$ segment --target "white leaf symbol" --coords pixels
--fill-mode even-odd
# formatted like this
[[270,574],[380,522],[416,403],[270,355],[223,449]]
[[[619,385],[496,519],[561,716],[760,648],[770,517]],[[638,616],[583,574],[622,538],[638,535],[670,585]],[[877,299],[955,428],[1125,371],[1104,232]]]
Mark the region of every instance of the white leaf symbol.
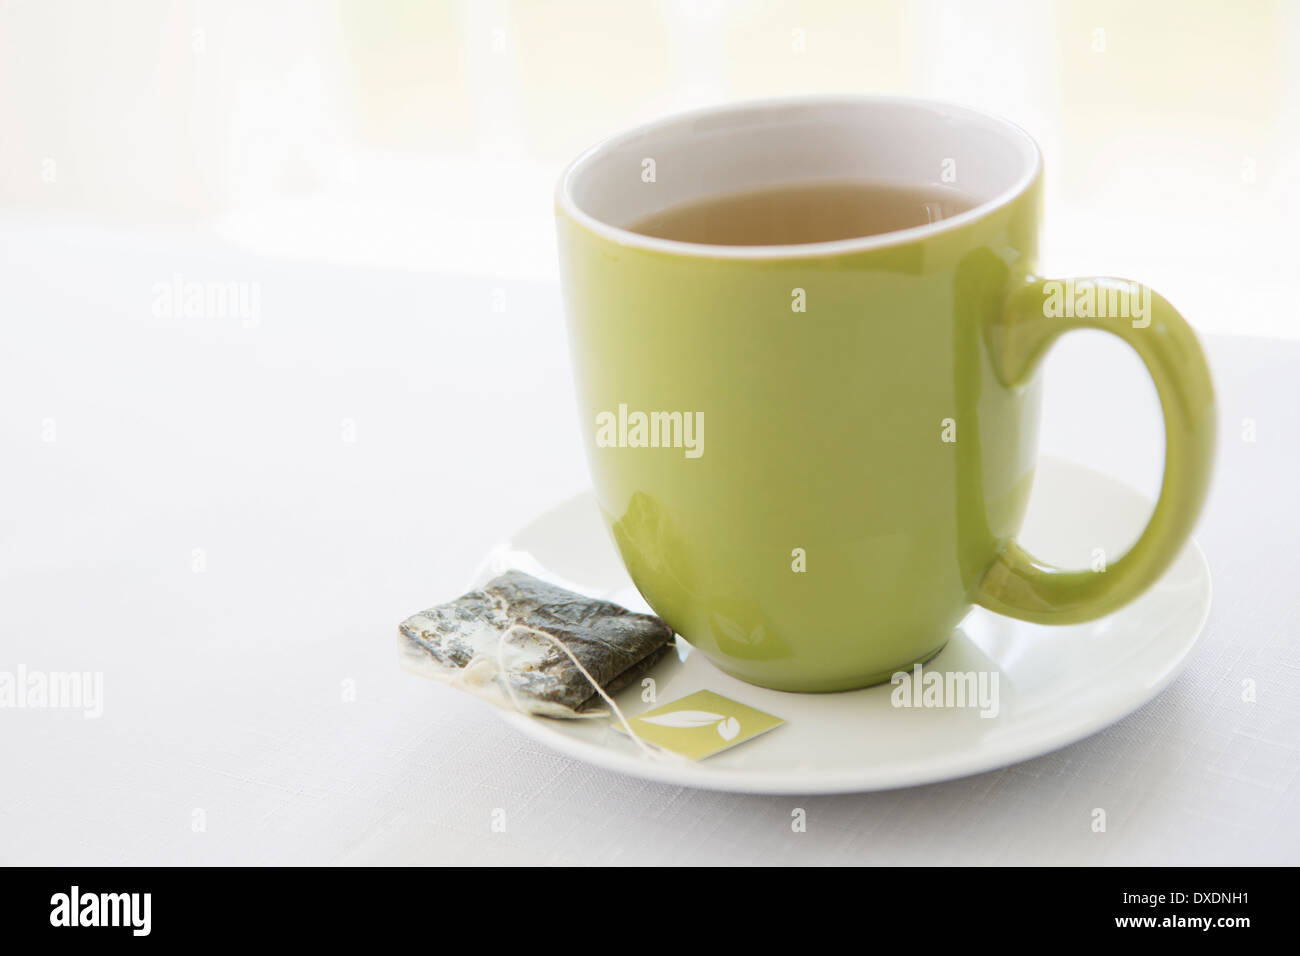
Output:
[[717,723],[717,730],[719,734],[724,740],[729,741],[735,738],[740,730],[740,725],[738,721],[735,717],[729,717]]
[[692,728],[710,725],[724,720],[723,715],[703,711],[689,710],[683,710],[652,717],[640,717],[644,722],[668,727],[685,728]]

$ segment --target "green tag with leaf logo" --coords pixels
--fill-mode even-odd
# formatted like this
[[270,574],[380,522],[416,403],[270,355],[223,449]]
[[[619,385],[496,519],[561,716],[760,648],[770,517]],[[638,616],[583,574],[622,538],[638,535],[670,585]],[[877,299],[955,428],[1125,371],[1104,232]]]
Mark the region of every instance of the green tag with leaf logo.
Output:
[[[699,691],[651,710],[628,720],[635,734],[645,742],[695,760],[706,758],[782,725],[783,720],[710,691]],[[622,726],[615,722],[614,727],[622,731]]]

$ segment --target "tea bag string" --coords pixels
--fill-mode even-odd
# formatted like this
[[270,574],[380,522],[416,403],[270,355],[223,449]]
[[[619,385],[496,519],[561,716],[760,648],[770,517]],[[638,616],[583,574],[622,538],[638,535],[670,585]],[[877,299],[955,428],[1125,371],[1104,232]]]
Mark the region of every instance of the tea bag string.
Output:
[[496,651],[497,675],[505,687],[512,704],[518,712],[527,713],[520,705],[514,688],[508,678],[504,660],[504,644],[511,634],[517,631],[546,639],[564,653],[610,708],[626,732],[641,750],[649,757],[656,760],[680,761],[685,759],[681,755],[652,748],[637,735],[621,710],[612,698],[565,644],[553,635],[529,626],[515,623],[502,633],[498,640]]

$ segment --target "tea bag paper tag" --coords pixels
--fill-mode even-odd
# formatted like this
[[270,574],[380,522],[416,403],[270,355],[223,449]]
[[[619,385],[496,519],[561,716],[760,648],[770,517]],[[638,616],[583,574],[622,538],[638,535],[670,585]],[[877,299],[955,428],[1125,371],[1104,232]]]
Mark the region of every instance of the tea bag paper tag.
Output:
[[[721,752],[780,726],[784,720],[710,691],[702,690],[650,710],[628,720],[633,732],[645,742],[661,749],[679,754],[693,760],[700,760]],[[626,734],[622,726],[614,722],[613,728]]]

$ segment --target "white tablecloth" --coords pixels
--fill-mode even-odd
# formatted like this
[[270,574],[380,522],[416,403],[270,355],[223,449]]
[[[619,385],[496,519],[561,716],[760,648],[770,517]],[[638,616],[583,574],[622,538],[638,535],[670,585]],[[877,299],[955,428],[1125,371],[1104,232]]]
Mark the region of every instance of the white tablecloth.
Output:
[[[1300,863],[1300,586],[1300,343],[1232,338],[1207,339],[1221,397],[1222,442],[1212,499],[1197,535],[1213,567],[1215,595],[1208,631],[1181,678],[1155,702],[1096,736],[1036,760],[959,781],[879,794],[804,798],[739,796],[653,785],[564,759],[505,728],[488,707],[398,670],[393,633],[399,619],[457,593],[486,549],[586,481],[555,286],[274,263],[197,240],[132,238],[31,224],[0,227],[0,309],[7,339],[0,353],[0,670],[103,672],[104,716],[37,708],[0,710],[0,862],[66,864],[223,863]],[[1050,356],[1043,448],[1112,472],[1154,493],[1162,464],[1160,424],[1149,383],[1123,347],[1082,334]],[[258,322],[157,317],[154,284],[186,280],[258,283]],[[791,832],[793,807],[807,810],[807,832]],[[1106,833],[1091,830],[1095,807],[1107,810]],[[1254,420],[1255,441],[1242,440],[1244,418]],[[1256,701],[1243,701],[1244,680],[1255,681]]]

